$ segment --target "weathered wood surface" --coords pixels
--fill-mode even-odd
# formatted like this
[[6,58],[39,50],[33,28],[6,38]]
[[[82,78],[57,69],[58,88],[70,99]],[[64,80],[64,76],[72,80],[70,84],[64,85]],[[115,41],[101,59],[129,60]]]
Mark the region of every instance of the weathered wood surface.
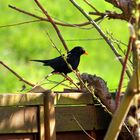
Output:
[[88,105],[86,104],[90,105],[88,104],[93,104],[92,94],[91,96],[91,94],[76,92],[77,93],[72,92],[74,93],[56,93],[55,98],[55,104],[60,105],[79,105],[83,104]]
[[[73,106],[66,106],[68,107],[62,106],[64,107],[56,107],[56,130],[57,132],[70,131],[81,131],[81,128],[79,126],[76,122],[76,120],[79,122],[85,130],[93,130],[93,129],[95,125],[96,118],[95,117],[95,107],[93,106],[77,106],[71,107]],[[75,117],[77,119],[75,120],[74,117]]]
[[[44,94],[50,94],[48,93],[35,93],[19,94],[10,94],[6,93],[4,94],[0,94],[0,104],[1,108],[3,106],[26,106],[39,105],[43,105],[43,98]],[[67,104],[71,105],[73,104],[77,105],[82,104],[93,104],[93,102],[90,94],[83,93],[77,92],[75,93],[55,93],[55,104]]]
[[44,106],[40,106],[39,109],[40,107],[39,116],[40,116],[39,119],[40,117],[39,124],[40,136],[40,140],[56,140],[56,126],[55,117],[55,113],[54,98],[55,98],[54,93],[50,93],[52,94],[45,94],[44,99]]
[[[93,103],[92,98],[90,94],[82,93],[55,93],[55,111],[54,112],[54,107],[50,104],[48,104],[49,112],[51,116],[48,119],[50,120],[49,125],[51,126],[51,130],[50,134],[54,136],[55,137],[54,132],[55,134],[55,116],[56,118],[56,131],[58,132],[71,131],[82,131],[81,129],[76,122],[73,117],[74,115],[77,120],[82,126],[85,130],[102,129],[108,128],[107,127],[109,121],[108,116],[99,106],[95,106]],[[44,130],[46,129],[44,126],[44,119],[45,111],[43,106],[45,93],[29,93],[25,94],[0,94],[0,113],[1,111],[0,118],[0,133],[22,133],[39,132],[40,134],[40,139],[44,134]],[[52,95],[51,94],[49,98],[54,98]],[[56,115],[55,113],[56,110]]]
[[0,140],[39,140],[36,134],[35,133],[33,134],[26,134],[22,133],[24,134],[6,134],[0,135]]
[[[91,138],[89,138],[86,134],[81,131],[77,131],[79,132],[61,132],[57,133],[57,140],[91,140]],[[96,134],[92,131],[93,132],[88,131],[86,132],[92,136],[92,137],[96,139]]]
[[35,93],[19,94],[10,94],[6,93],[4,94],[0,94],[0,107],[5,106],[3,107],[8,106],[26,106],[30,105],[30,106],[34,105],[38,105],[43,104],[43,93]]
[[15,108],[7,107],[2,108],[4,107],[0,108],[0,133],[15,133],[13,132],[19,133],[23,133],[28,132],[26,133],[34,132],[38,132],[37,123],[37,107],[13,107]]

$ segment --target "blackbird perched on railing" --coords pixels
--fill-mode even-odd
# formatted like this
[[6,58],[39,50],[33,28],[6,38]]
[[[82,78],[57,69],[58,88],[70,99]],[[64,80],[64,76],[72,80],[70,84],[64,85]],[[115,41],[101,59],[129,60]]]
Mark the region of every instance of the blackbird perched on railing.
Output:
[[[78,46],[76,47],[75,47],[70,51],[68,52],[66,57],[64,56],[60,56],[53,59],[47,60],[30,60],[33,61],[40,62],[44,63],[44,66],[49,66],[53,68],[55,70],[51,73],[62,73],[66,75],[71,72],[72,72],[72,69],[75,70],[76,70],[79,64],[80,60],[80,56],[83,54],[87,54],[87,53],[82,47]],[[68,65],[69,63],[71,67],[73,68],[71,69]]]

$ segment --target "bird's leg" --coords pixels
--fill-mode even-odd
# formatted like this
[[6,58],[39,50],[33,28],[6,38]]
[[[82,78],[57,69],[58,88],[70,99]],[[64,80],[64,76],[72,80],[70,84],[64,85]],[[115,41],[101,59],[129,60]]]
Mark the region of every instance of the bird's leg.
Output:
[[60,74],[60,72],[53,71],[53,72],[50,73],[52,74]]

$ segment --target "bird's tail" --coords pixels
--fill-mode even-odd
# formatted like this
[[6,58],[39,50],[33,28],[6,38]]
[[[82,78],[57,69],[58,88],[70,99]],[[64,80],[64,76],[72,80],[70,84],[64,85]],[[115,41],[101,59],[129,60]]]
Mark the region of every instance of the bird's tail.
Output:
[[32,61],[44,63],[44,65],[48,65],[46,64],[50,61],[48,60],[29,60]]

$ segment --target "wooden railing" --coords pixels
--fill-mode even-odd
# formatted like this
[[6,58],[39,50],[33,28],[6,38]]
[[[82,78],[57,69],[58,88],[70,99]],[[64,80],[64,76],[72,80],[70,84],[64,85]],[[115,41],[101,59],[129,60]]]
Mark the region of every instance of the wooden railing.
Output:
[[[85,140],[91,139],[84,133],[82,129],[88,131],[93,137],[97,137],[96,133],[98,130],[102,131],[106,130],[110,120],[110,117],[104,110],[100,105],[93,103],[92,97],[90,94],[82,93],[52,93],[46,92],[48,93],[38,93],[16,94],[10,94],[6,93],[4,94],[0,94],[0,140],[11,138],[22,138],[26,137],[30,140],[57,140],[67,140],[71,139],[72,135],[75,135],[73,140],[77,139],[77,135]],[[67,135],[67,139],[63,138]],[[69,133],[71,133],[69,138]]]

